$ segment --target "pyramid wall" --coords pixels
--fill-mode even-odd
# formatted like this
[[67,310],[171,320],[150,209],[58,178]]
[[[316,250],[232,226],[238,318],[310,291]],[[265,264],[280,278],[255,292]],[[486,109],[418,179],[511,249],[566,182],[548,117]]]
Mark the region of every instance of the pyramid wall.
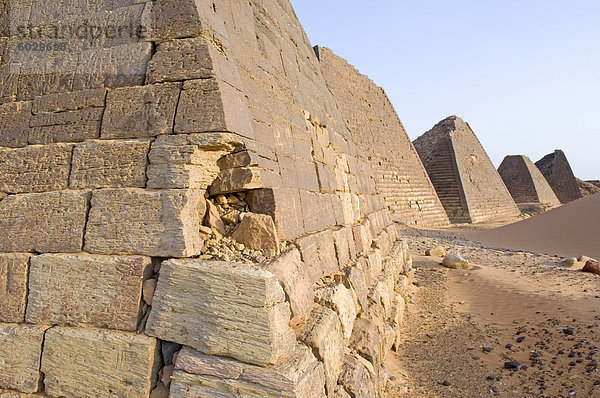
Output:
[[527,156],[517,155],[505,157],[498,169],[498,171],[516,203],[538,203],[553,206],[560,205],[560,202],[543,176],[532,161]]
[[552,188],[559,200],[564,204],[582,197],[581,192],[569,163],[563,151],[557,150],[552,153],[547,155],[535,163],[538,168],[544,176]]
[[[381,396],[388,378],[384,358],[397,346],[413,264],[376,183],[376,173],[342,116],[337,98],[330,92],[315,53],[288,1],[212,1],[168,0],[91,3],[83,0],[53,4],[2,8],[3,25],[12,27],[2,38],[0,120],[0,230],[0,341],[0,393],[88,397],[129,397],[266,396],[313,397],[354,394],[358,385],[369,396]],[[105,39],[68,37],[67,46],[47,40],[53,51],[30,54],[31,44],[17,27],[50,23],[77,27],[82,19],[105,29]],[[241,249],[228,235],[233,230],[248,239]]]
[[383,196],[395,219],[410,225],[433,226],[449,225],[448,219],[425,170],[396,112],[383,89],[375,85],[371,79],[361,74],[345,60],[337,56],[329,48],[317,47],[316,49],[328,87],[337,99],[342,116],[362,154],[368,157],[375,171],[377,189]]
[[479,141],[467,123],[458,117],[452,116],[439,123],[432,129],[413,142],[426,168],[442,202],[449,210],[449,217],[452,222],[469,222],[478,223],[506,217],[517,217],[520,213],[508,190]]

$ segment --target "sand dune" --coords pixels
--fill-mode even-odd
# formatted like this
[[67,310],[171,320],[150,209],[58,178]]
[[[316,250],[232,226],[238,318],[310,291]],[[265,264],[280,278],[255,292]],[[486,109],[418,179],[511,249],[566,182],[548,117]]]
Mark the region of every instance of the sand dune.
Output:
[[483,231],[469,231],[461,234],[469,239],[493,247],[517,250],[521,250],[566,257],[577,257],[583,254],[600,260],[600,193],[576,201],[526,220],[491,230]]

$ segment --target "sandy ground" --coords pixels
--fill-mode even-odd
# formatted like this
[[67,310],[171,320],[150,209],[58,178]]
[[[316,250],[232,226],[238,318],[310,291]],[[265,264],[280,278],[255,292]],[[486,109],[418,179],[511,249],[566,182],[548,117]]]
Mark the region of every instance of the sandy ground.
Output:
[[[459,231],[423,231],[408,229],[403,234],[409,238],[416,269],[415,285],[408,299],[408,310],[404,330],[404,343],[399,353],[388,355],[387,362],[392,380],[389,384],[387,397],[486,397],[490,396],[521,397],[600,397],[600,373],[598,369],[600,338],[600,277],[578,271],[582,264],[569,268],[561,264],[559,257],[511,251],[493,250],[463,238],[464,228]],[[423,257],[426,249],[440,243],[450,252],[460,253],[475,266],[472,270],[450,270],[440,266],[441,258]],[[589,241],[583,252],[590,256],[599,239],[579,236]],[[488,234],[480,229],[473,234]]]
[[557,255],[565,257],[578,257],[582,255],[586,255],[593,258],[600,259],[600,193],[567,204],[523,221],[486,231],[463,232],[464,237],[484,244],[489,247],[505,248]]

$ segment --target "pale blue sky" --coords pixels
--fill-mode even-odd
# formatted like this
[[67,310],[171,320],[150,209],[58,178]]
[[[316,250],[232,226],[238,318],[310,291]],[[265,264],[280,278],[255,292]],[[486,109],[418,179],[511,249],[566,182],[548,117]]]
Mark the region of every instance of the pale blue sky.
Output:
[[555,149],[564,149],[576,175],[584,179],[600,179],[600,1],[595,0],[372,0],[292,0],[297,14],[313,44],[328,47],[351,63],[385,89],[412,139],[416,138],[446,116],[456,114],[469,122],[496,166],[509,154],[525,154],[535,162]]

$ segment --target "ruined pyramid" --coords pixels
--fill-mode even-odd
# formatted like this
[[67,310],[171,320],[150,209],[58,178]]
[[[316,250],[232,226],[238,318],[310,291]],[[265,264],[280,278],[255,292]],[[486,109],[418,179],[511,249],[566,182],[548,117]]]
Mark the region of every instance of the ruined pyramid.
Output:
[[440,122],[427,132],[413,142],[416,149],[425,167],[451,222],[456,223],[474,223],[483,222],[505,217],[517,217],[520,213],[514,201],[505,185],[470,126],[459,117],[451,116]]
[[498,170],[499,173],[513,198],[517,204],[532,203],[536,203],[551,206],[559,206],[560,202],[544,177],[535,165],[527,156],[521,155],[510,155],[505,157]]
[[556,150],[552,153],[547,155],[535,163],[550,185],[558,198],[564,204],[583,197],[576,179],[573,173],[570,165],[563,151],[561,150]]

